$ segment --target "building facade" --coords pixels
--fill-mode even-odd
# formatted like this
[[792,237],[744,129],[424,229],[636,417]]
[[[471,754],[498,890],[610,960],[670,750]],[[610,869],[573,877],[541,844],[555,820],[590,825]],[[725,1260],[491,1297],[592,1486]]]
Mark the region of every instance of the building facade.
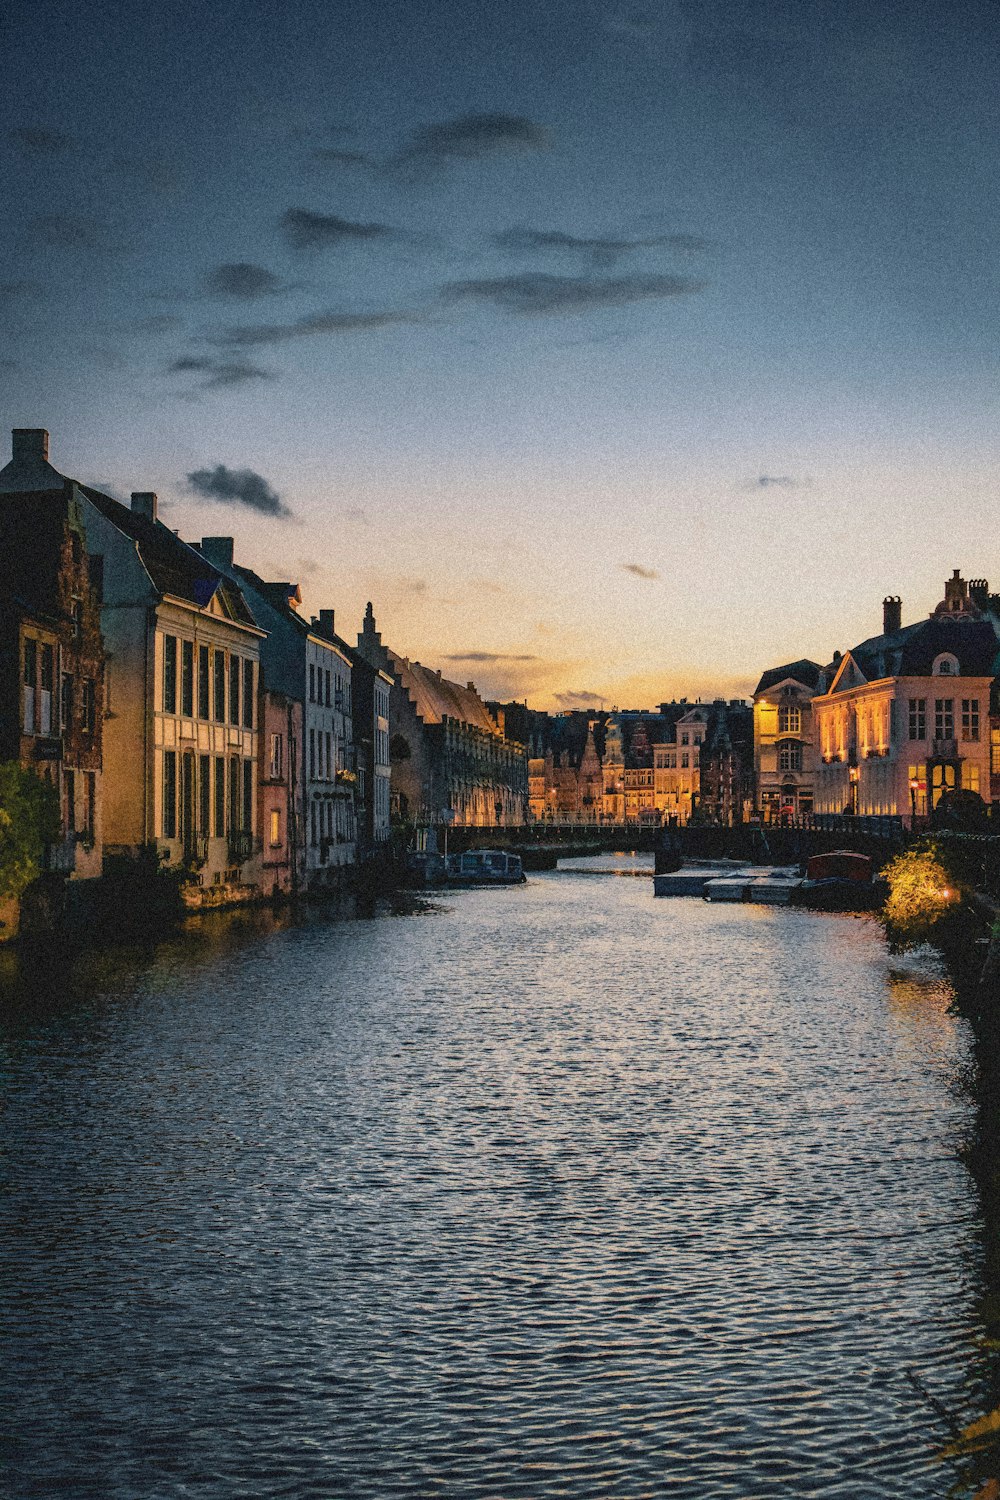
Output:
[[828,675],[819,664],[805,659],[766,671],[762,676],[753,697],[754,771],[758,812],[765,822],[782,822],[811,817],[815,804],[817,751],[813,697],[825,689]]
[[883,632],[855,647],[838,660],[829,689],[813,698],[819,753],[816,782],[817,812],[897,816],[908,822],[930,815],[945,792],[961,789],[991,799],[990,700],[998,652],[995,627],[956,571],[946,585],[945,597],[928,619],[903,627],[898,597],[884,601]]
[[48,866],[74,880],[99,876],[102,870],[105,665],[101,630],[100,567],[88,552],[81,493],[71,481],[65,480],[48,464],[48,434],[42,429],[18,429],[13,433],[13,457],[0,473],[0,758],[33,770],[53,786],[60,807],[61,839],[47,851]]

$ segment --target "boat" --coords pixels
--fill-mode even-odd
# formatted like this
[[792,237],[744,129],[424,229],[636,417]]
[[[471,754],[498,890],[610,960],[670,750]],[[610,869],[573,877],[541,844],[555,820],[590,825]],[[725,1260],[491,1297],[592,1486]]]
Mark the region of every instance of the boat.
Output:
[[814,855],[807,861],[806,876],[798,889],[797,904],[828,911],[862,911],[876,909],[883,901],[886,890],[884,881],[873,879],[873,861],[867,856],[846,849]]
[[452,854],[447,857],[446,884],[453,886],[498,886],[524,883],[526,878],[520,856],[501,850],[470,850],[460,854]]

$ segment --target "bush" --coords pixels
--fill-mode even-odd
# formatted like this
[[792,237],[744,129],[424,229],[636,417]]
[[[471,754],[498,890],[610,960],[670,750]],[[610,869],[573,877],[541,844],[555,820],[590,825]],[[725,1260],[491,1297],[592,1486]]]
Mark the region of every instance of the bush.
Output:
[[53,785],[30,770],[25,770],[16,762],[0,763],[0,896],[18,899],[42,871],[46,845],[57,840],[60,835],[58,799]]

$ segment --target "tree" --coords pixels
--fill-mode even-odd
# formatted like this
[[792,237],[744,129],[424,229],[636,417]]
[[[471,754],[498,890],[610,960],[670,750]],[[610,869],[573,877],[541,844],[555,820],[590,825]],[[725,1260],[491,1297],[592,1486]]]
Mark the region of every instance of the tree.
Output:
[[31,770],[23,770],[17,762],[0,763],[0,897],[19,898],[25,890],[41,873],[46,845],[59,837],[59,808],[54,786]]

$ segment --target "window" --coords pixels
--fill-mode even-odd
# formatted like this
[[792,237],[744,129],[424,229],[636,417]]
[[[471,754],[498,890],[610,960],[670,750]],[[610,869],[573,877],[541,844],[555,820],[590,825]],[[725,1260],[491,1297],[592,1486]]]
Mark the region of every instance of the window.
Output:
[[954,699],[935,699],[935,740],[954,739],[955,735],[954,716]]
[[270,737],[270,752],[269,775],[272,780],[280,780],[283,775],[283,735],[273,733]]
[[23,680],[24,684],[24,715],[23,726],[26,733],[33,733],[36,728],[35,710],[36,706],[37,660],[37,641],[28,637],[24,642]]
[[778,748],[778,770],[783,771],[798,771],[802,769],[802,747],[801,742],[793,740],[779,741]]
[[177,705],[177,638],[167,634],[164,638],[163,702],[163,711],[169,713],[175,713]]
[[990,766],[991,774],[996,775],[1000,775],[1000,728],[993,728],[990,732]]
[[926,739],[926,698],[909,699],[909,740],[914,741],[921,741]]
[[240,763],[238,757],[231,757],[229,761],[228,780],[228,827],[227,831],[231,834],[238,832],[240,827],[241,780],[240,773]]
[[270,812],[270,828],[269,841],[272,848],[280,847],[281,843],[281,816],[279,810],[275,809]]
[[73,724],[74,680],[73,674],[63,672],[61,688],[61,722],[64,733],[71,733]]
[[926,764],[909,764],[908,771],[909,786],[911,801],[911,811],[917,816],[926,816],[927,791],[926,778]]
[[980,708],[979,701],[975,699],[962,699],[962,741],[978,741],[980,737]]
[[225,722],[225,687],[226,683],[225,666],[225,653],[216,649],[214,656],[214,719],[219,722]]
[[316,780],[316,753],[315,742],[316,734],[315,730],[312,726],[309,731],[309,776],[311,780]]
[[162,828],[163,838],[173,839],[176,835],[176,825],[177,774],[176,751],[163,751],[163,799]]
[[[210,714],[209,650],[208,646],[200,646],[198,653],[198,717],[207,720]],[[207,826],[201,831],[208,832]]]
[[253,729],[254,715],[254,662],[250,659],[245,659],[243,663],[243,726],[249,729]]
[[980,784],[979,769],[977,765],[966,762],[962,768],[962,788],[976,794],[980,793]]
[[932,665],[932,675],[957,675],[959,671],[959,665],[956,657],[949,653],[941,653],[934,661]]
[[325,706],[331,706],[331,673],[329,669],[326,669],[324,674],[325,678]]
[[325,748],[326,752],[325,769],[325,775],[328,780],[332,778],[332,753],[331,734],[328,730],[325,735]]
[[96,731],[96,685],[94,679],[84,679],[82,698],[82,722],[83,732],[92,737]]
[[214,773],[214,798],[215,802],[214,815],[214,830],[215,836],[220,838],[225,836],[225,812],[226,804],[225,781],[225,761],[223,757],[216,757]]
[[52,732],[53,698],[55,682],[55,654],[52,644],[42,644],[40,655],[40,696],[39,701],[41,734],[48,734]]
[[[682,752],[681,757],[681,768],[689,768],[689,752]],[[686,742],[686,736],[685,738],[682,743]]]
[[72,602],[71,611],[74,640],[78,642],[82,640],[83,628],[83,607],[81,599],[75,598]]
[[781,705],[778,711],[778,730],[780,734],[797,734],[801,732],[801,709],[797,706]]
[[95,838],[96,818],[96,772],[86,772],[85,791],[86,798],[85,807],[85,826],[88,837],[92,842]]
[[238,725],[240,721],[240,683],[241,679],[240,658],[233,653],[229,659],[229,722],[233,725]]
[[253,813],[254,791],[254,761],[250,759],[244,759],[242,769],[243,778],[242,815],[242,828],[248,833],[252,832],[254,822]]
[[199,777],[198,782],[199,804],[198,832],[203,836],[207,837],[211,831],[211,756],[202,754],[199,758]]
[[316,671],[314,663],[309,663],[309,702],[315,702],[315,681]]
[[181,643],[182,652],[181,671],[181,714],[187,717],[193,717],[194,709],[194,646],[192,641],[184,640]]
[[689,745],[689,735],[687,731],[683,731],[681,735],[680,742],[683,745]]
[[67,769],[64,773],[65,812],[64,821],[65,827],[68,833],[73,833],[76,829],[75,796],[75,775],[73,770]]

